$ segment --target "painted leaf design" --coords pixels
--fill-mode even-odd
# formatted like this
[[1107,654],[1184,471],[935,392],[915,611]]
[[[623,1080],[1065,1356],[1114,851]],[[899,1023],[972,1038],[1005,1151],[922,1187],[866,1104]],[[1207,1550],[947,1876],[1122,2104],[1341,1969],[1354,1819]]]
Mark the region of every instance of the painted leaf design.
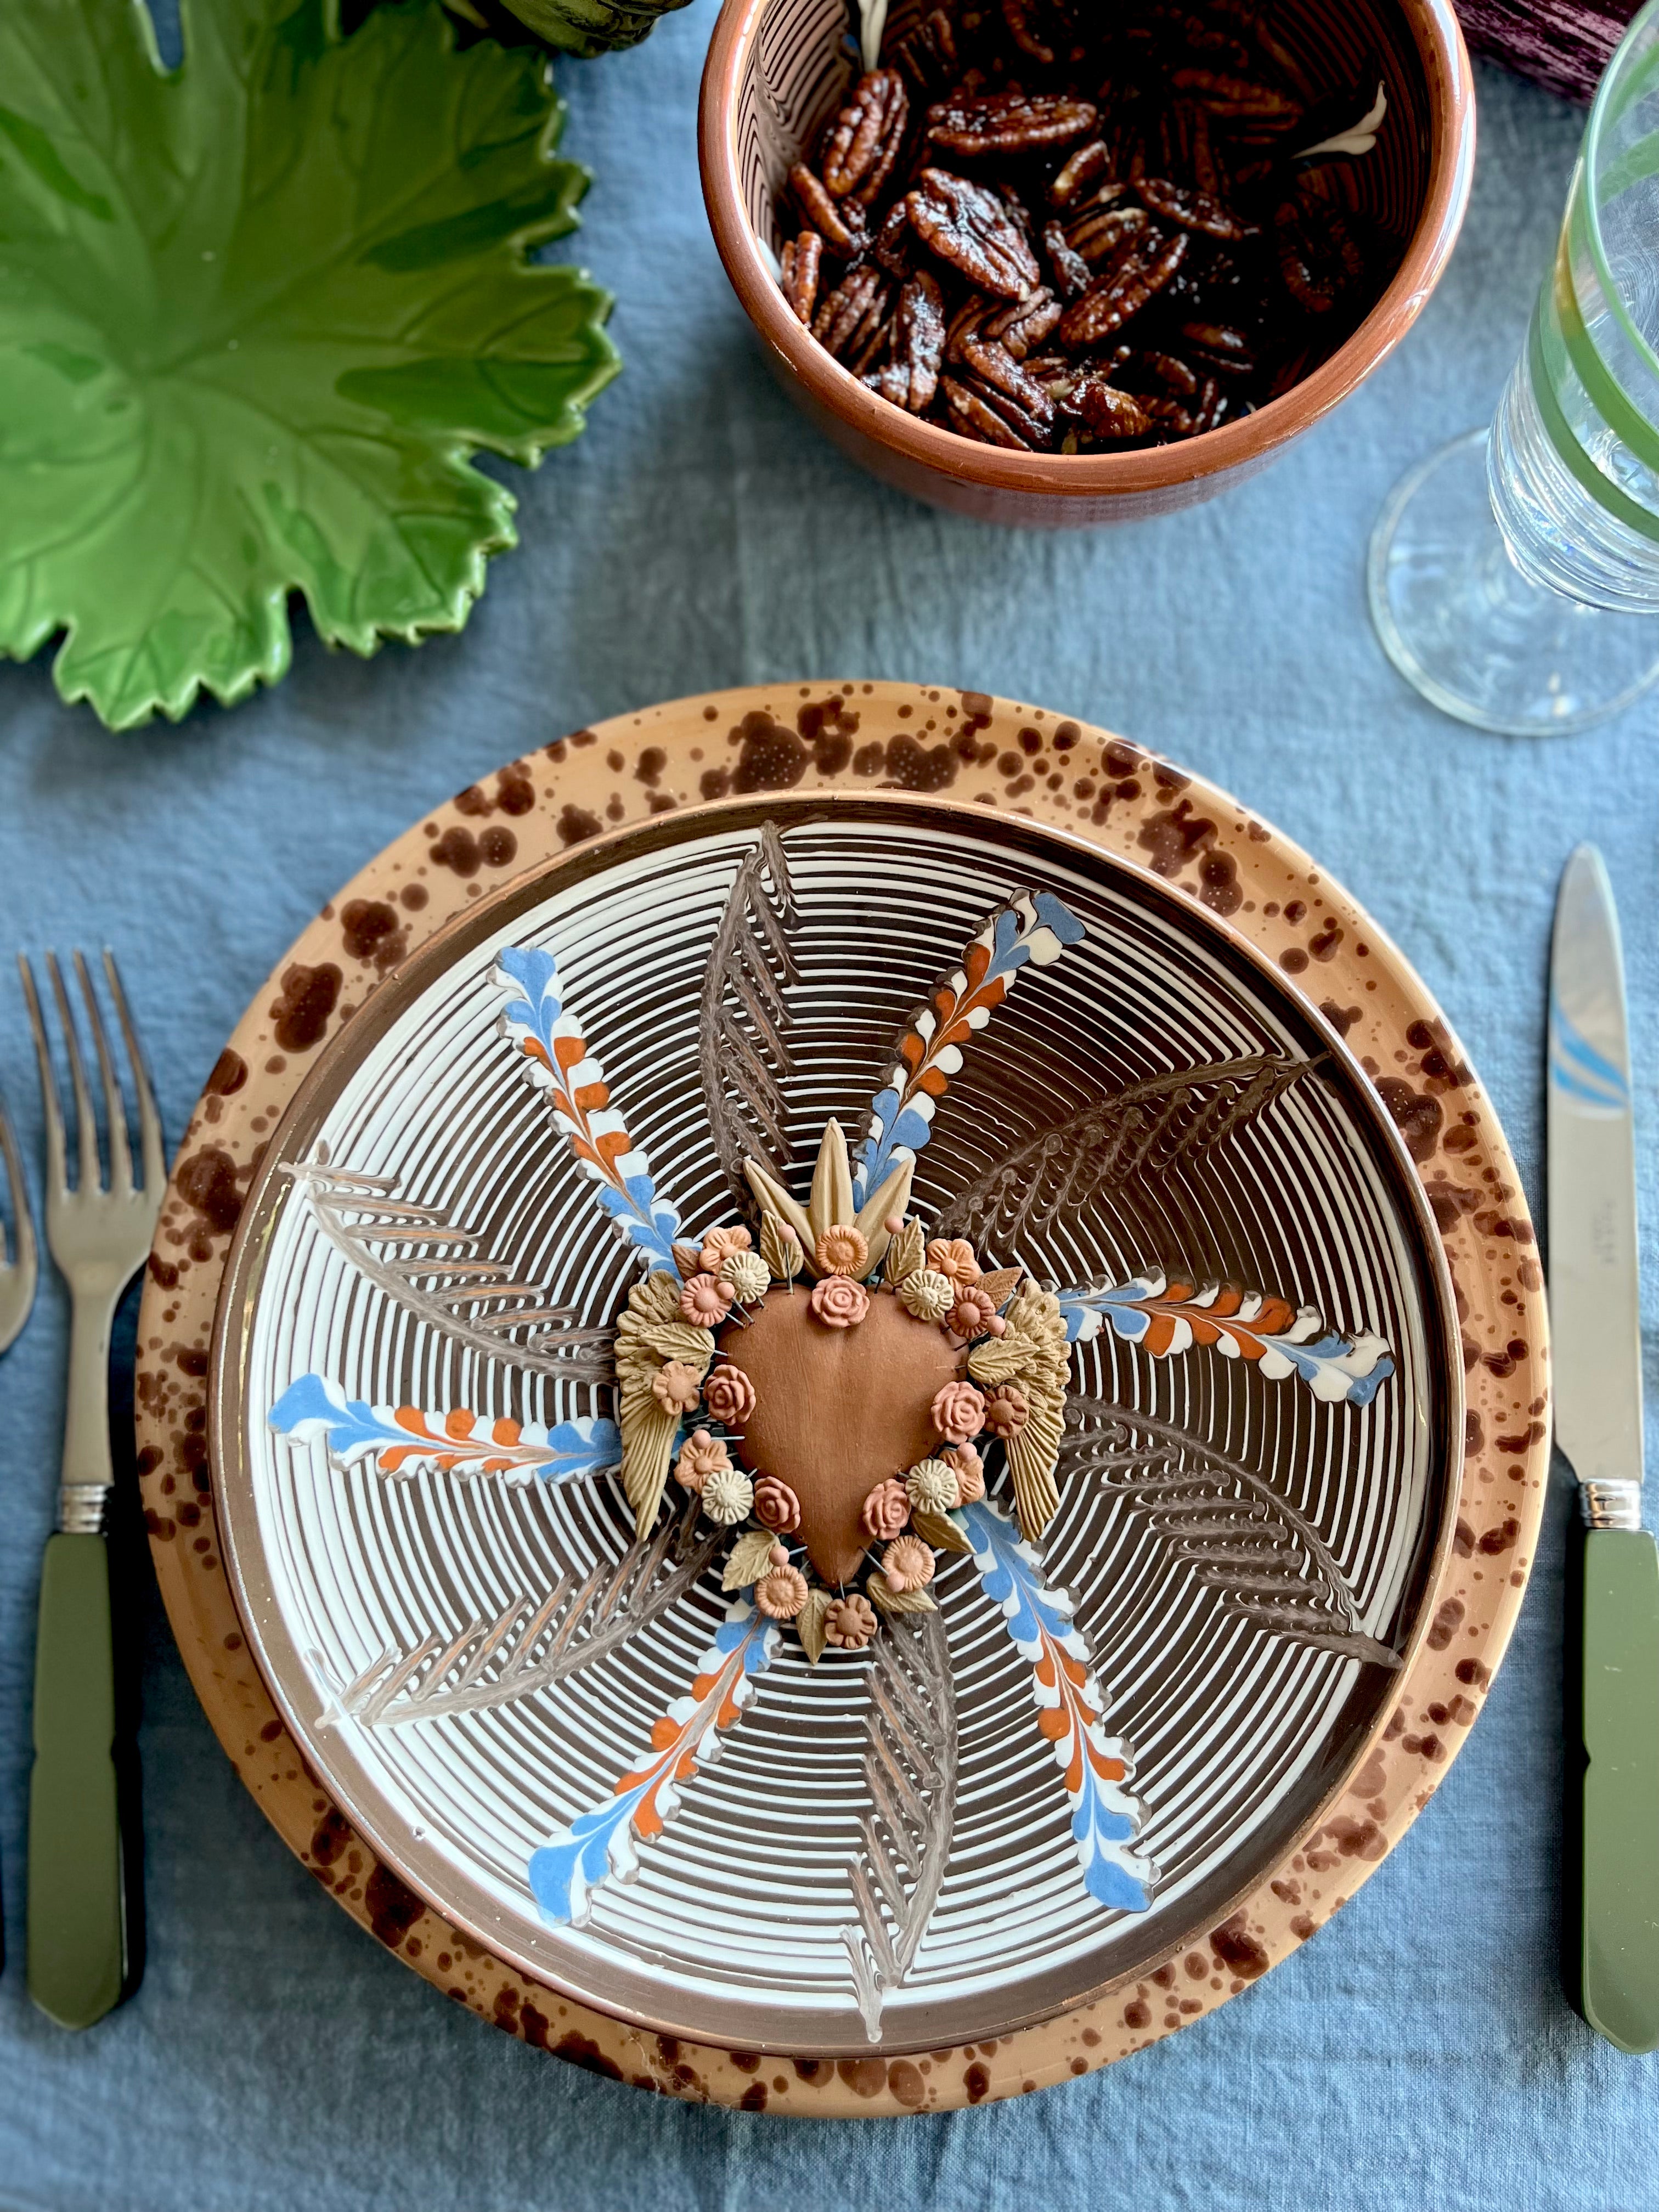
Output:
[[271,1427],[301,1446],[320,1440],[338,1466],[349,1467],[368,1459],[383,1476],[407,1478],[428,1468],[463,1476],[496,1475],[511,1483],[567,1483],[621,1466],[621,1437],[615,1422],[597,1417],[565,1420],[551,1429],[457,1409],[438,1415],[409,1407],[374,1406],[348,1398],[340,1383],[313,1372],[299,1378],[281,1395],[269,1417]]
[[665,1520],[647,1543],[636,1543],[614,1565],[598,1564],[582,1581],[564,1571],[545,1598],[518,1597],[491,1621],[474,1620],[453,1637],[430,1636],[410,1650],[386,1650],[358,1674],[337,1699],[342,1714],[371,1727],[391,1727],[504,1705],[547,1688],[604,1658],[676,1605],[708,1571],[722,1539],[718,1532],[697,1532],[698,1509],[694,1500],[679,1522]]
[[1086,1208],[1102,1192],[1120,1189],[1133,1180],[1166,1176],[1171,1170],[1201,1158],[1263,1111],[1316,1064],[1277,1054],[1265,1054],[1158,1075],[1121,1091],[1046,1127],[998,1158],[941,1209],[939,1234],[970,1233],[984,1243],[1013,1242],[1045,1227],[1059,1214]]
[[753,1695],[755,1679],[769,1667],[778,1646],[779,1632],[743,1598],[733,1602],[712,1647],[704,1654],[690,1694],[676,1700],[653,1727],[650,1749],[637,1766],[623,1774],[606,1802],[580,1815],[532,1856],[527,1869],[531,1889],[544,1917],[552,1924],[582,1924],[590,1915],[593,1891],[611,1875],[625,1881],[638,1870],[638,1845],[657,1836],[679,1808],[679,1790],[719,1748],[719,1733],[735,1723]]
[[864,1850],[848,1868],[860,1923],[842,1929],[860,2008],[872,2043],[881,2040],[883,2002],[908,1976],[937,1905],[951,1852],[959,1751],[955,1690],[943,1617],[934,1611],[913,1623],[890,1620],[874,1642],[867,1681],[869,1705],[863,1776],[871,1806],[860,1817]]
[[577,1017],[565,1007],[555,957],[538,948],[512,948],[500,953],[491,979],[504,995],[500,1032],[514,1045],[532,1082],[545,1091],[556,1119],[584,1173],[596,1183],[599,1203],[627,1240],[648,1256],[653,1268],[679,1276],[673,1249],[681,1218],[672,1204],[657,1195],[645,1152],[633,1146],[621,1115],[610,1105],[611,1093],[599,1060],[590,1054]]
[[1363,1629],[1358,1607],[1340,1567],[1315,1525],[1253,1470],[1210,1449],[1157,1416],[1074,1396],[1067,1403],[1072,1426],[1062,1448],[1062,1468],[1068,1476],[1094,1473],[1146,1517],[1170,1552],[1203,1586],[1216,1592],[1224,1610],[1290,1639],[1393,1669],[1400,1666],[1399,1654]]
[[480,1255],[480,1233],[453,1223],[447,1209],[411,1203],[399,1197],[398,1178],[362,1176],[331,1165],[325,1146],[307,1162],[283,1164],[283,1170],[306,1192],[319,1229],[356,1268],[408,1311],[466,1347],[535,1371],[581,1382],[599,1382],[610,1379],[613,1367],[611,1328],[576,1327],[570,1309],[549,1305],[540,1286],[516,1279],[510,1267]]
[[482,40],[463,55],[436,4],[376,9],[349,40],[340,35],[336,0],[204,0],[183,9],[184,62],[163,72],[147,10],[125,0],[35,0],[0,12],[0,238],[5,239],[0,337],[0,653],[21,659],[65,632],[52,672],[59,691],[118,728],[184,713],[203,689],[228,705],[283,675],[291,659],[289,594],[302,593],[319,635],[358,653],[462,627],[484,585],[487,557],[515,544],[513,496],[470,464],[480,449],[530,465],[582,429],[585,407],[616,372],[606,296],[576,270],[532,264],[527,251],[573,229],[586,173],[553,156],[562,115],[542,58]]
[[988,1498],[966,1506],[962,1516],[974,1546],[974,1562],[987,1595],[999,1607],[1019,1654],[1031,1665],[1040,1733],[1051,1743],[1073,1809],[1072,1834],[1088,1892],[1102,1906],[1133,1912],[1146,1910],[1158,1877],[1154,1863],[1131,1848],[1141,1823],[1140,1807],[1126,1789],[1132,1771],[1127,1747],[1103,1729],[1103,1700],[1086,1646],[1072,1621],[1073,1602],[1066,1592],[1045,1583],[1039,1556],[1003,1511]]
[[1370,1331],[1347,1336],[1328,1329],[1316,1310],[1227,1284],[1200,1286],[1152,1271],[1123,1284],[1059,1293],[1070,1341],[1091,1341],[1107,1323],[1117,1337],[1159,1358],[1182,1353],[1196,1344],[1256,1364],[1265,1378],[1277,1382],[1296,1376],[1322,1401],[1367,1407],[1395,1368],[1383,1339]]
[[1057,898],[1048,892],[1020,893],[989,917],[964,949],[961,964],[943,976],[927,1006],[916,1010],[898,1044],[896,1065],[873,1100],[854,1182],[854,1200],[860,1206],[905,1155],[918,1152],[928,1144],[936,1103],[962,1066],[964,1048],[1012,988],[1023,967],[1050,965],[1085,934],[1083,923]]
[[759,842],[739,864],[704,972],[698,1045],[700,1075],[714,1149],[732,1196],[740,1206],[748,1198],[742,1164],[746,1154],[787,1163],[790,1151],[782,1085],[792,1073],[785,989],[798,979],[788,937],[797,917],[782,838],[771,823],[761,828]]

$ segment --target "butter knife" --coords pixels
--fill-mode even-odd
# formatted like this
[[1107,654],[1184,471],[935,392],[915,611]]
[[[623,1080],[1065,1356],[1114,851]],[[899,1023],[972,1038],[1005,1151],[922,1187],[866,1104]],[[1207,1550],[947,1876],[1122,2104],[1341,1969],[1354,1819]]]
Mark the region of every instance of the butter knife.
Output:
[[1607,2041],[1631,2053],[1659,2048],[1659,1547],[1641,1523],[1644,1434],[1634,1139],[1624,977],[1617,914],[1601,854],[1587,843],[1572,854],[1561,881],[1553,928],[1547,1058],[1549,1277],[1556,1440],[1573,1466],[1587,1529],[1583,1549],[1582,2002],[1586,2019]]

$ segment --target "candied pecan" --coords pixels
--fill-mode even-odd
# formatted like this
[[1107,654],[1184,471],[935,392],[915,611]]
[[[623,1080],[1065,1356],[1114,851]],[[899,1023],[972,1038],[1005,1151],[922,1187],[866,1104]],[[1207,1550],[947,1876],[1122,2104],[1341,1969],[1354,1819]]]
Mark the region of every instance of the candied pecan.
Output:
[[1053,403],[1045,387],[1028,374],[1002,343],[974,336],[964,340],[960,356],[976,378],[980,390],[988,387],[1014,404],[1022,416],[1046,433],[1052,424]]
[[1047,287],[1040,287],[1025,298],[1000,309],[981,325],[979,335],[988,341],[999,342],[1016,362],[1022,360],[1053,332],[1060,319],[1064,309]]
[[864,211],[858,204],[840,202],[831,196],[817,176],[803,163],[797,163],[789,173],[789,186],[809,226],[818,232],[827,248],[839,258],[848,259],[862,249],[867,238]]
[[1202,107],[1182,103],[1187,168],[1198,191],[1222,201],[1227,198],[1221,166],[1213,149],[1208,112]]
[[1189,93],[1213,116],[1231,121],[1281,130],[1301,120],[1302,106],[1279,89],[1244,76],[1200,68],[1184,67],[1174,70],[1170,82],[1176,91]]
[[892,283],[881,270],[867,264],[849,271],[818,308],[812,335],[855,374],[863,374],[887,334],[887,321],[893,295]]
[[1157,429],[1170,440],[1183,440],[1194,434],[1196,425],[1193,413],[1179,401],[1168,397],[1142,396],[1139,403],[1148,430]]
[[893,58],[920,91],[925,93],[948,83],[957,73],[957,58],[953,27],[945,10],[937,8],[893,48]]
[[1058,220],[1047,223],[1042,234],[1042,242],[1056,289],[1066,301],[1076,298],[1086,289],[1091,276],[1088,265],[1072,248]]
[[1110,441],[1127,441],[1146,435],[1152,426],[1152,418],[1144,401],[1108,382],[1103,375],[1092,372],[1085,375],[1070,394],[1067,403],[1068,412],[1080,416],[1097,437]]
[[1172,392],[1186,398],[1198,393],[1200,381],[1193,369],[1179,358],[1158,350],[1148,350],[1140,356],[1145,369]]
[[989,306],[981,295],[970,294],[948,321],[946,342],[946,358],[954,361],[961,359],[960,348],[965,339],[976,334],[990,310]]
[[1067,308],[1058,329],[1060,343],[1078,350],[1097,345],[1124,325],[1161,290],[1179,267],[1188,246],[1188,234],[1181,232],[1170,240],[1152,228],[1135,240],[1112,269]]
[[1149,217],[1142,207],[1108,205],[1099,209],[1091,207],[1065,228],[1067,245],[1086,266],[1093,266],[1119,252],[1133,237],[1149,231]]
[[1230,326],[1190,321],[1181,325],[1181,335],[1206,368],[1224,374],[1237,375],[1253,373],[1257,364],[1249,339],[1243,332]]
[[1049,354],[1028,358],[1024,366],[1027,374],[1040,384],[1051,398],[1059,403],[1067,399],[1083,374],[1077,363],[1064,355]]
[[1004,297],[1022,298],[1039,283],[1041,272],[1024,235],[997,195],[981,185],[936,168],[925,168],[906,200],[913,226],[931,251],[959,270],[975,285]]
[[810,327],[817,300],[823,251],[823,238],[814,230],[804,229],[795,240],[785,243],[781,256],[781,287],[792,309],[801,322]]
[[1365,258],[1343,217],[1334,207],[1322,206],[1316,210],[1304,200],[1291,200],[1282,204],[1275,216],[1275,239],[1279,270],[1285,289],[1310,313],[1324,314],[1364,275]]
[[830,193],[838,198],[853,197],[863,206],[870,206],[885,186],[902,150],[908,115],[908,100],[901,77],[893,70],[876,70],[861,78],[848,106],[842,109],[822,146],[820,157],[823,181]]
[[927,135],[930,141],[959,155],[1019,155],[1066,143],[1093,131],[1098,112],[1091,104],[1063,94],[1006,92],[973,99],[954,99],[931,107],[927,115]]
[[1048,194],[1051,204],[1058,208],[1067,204],[1090,185],[1106,178],[1110,166],[1109,152],[1104,140],[1096,138],[1074,150],[1051,182]]
[[890,208],[871,244],[872,257],[890,274],[903,280],[914,271],[913,238],[906,204],[901,199]]
[[902,287],[892,323],[890,360],[867,382],[884,398],[914,414],[921,414],[934,398],[945,342],[943,295],[936,280],[925,270],[911,277]]
[[1193,413],[1194,434],[1200,434],[1217,426],[1228,410],[1229,404],[1214,377],[1206,379]]
[[1039,0],[1002,0],[1002,13],[1010,34],[1018,46],[1024,52],[1045,66],[1053,66],[1056,58],[1054,48],[1047,43],[1036,26],[1035,20],[1042,11]]
[[1133,187],[1144,207],[1181,228],[1201,232],[1209,236],[1228,241],[1239,241],[1257,234],[1256,227],[1245,222],[1220,201],[1194,188],[1179,185],[1166,179],[1142,176]]
[[977,441],[1017,450],[1039,450],[1048,442],[1046,428],[1023,419],[1018,408],[1003,396],[975,378],[959,380],[945,374],[940,380],[952,428]]

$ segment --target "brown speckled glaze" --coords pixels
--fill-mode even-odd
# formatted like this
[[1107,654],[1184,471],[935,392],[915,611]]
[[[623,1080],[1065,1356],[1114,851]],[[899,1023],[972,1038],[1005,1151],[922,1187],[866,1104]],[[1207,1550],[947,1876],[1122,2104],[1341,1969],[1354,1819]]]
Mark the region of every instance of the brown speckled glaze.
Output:
[[[941,2110],[1019,2094],[1090,2071],[1216,2008],[1306,1939],[1347,1899],[1428,1801],[1478,1711],[1517,1613],[1542,1510],[1548,1437],[1547,1355],[1540,1271],[1516,1170],[1496,1122],[1438,1010],[1393,946],[1305,855],[1224,796],[1121,740],[1067,719],[975,694],[885,683],[773,686],[673,702],[559,739],[434,810],[347,886],[277,965],[217,1063],[179,1152],[156,1241],[141,1319],[138,1419],[144,1498],[161,1586],[193,1682],[228,1752],[279,1832],[350,1913],[441,1990],[526,2040],[634,2087],[752,2110],[823,2117]],[[243,1195],[264,1143],[316,1055],[398,959],[490,887],[614,823],[726,793],[836,787],[941,792],[1084,833],[1230,918],[1346,1033],[1404,1134],[1442,1231],[1458,1296],[1467,1371],[1468,1445],[1456,1540],[1434,1595],[1427,1635],[1340,1808],[1209,1937],[1094,2005],[973,2047],[889,2058],[780,2060],[641,2034],[521,1977],[453,1931],[375,1858],[304,1766],[251,1662],[219,1553],[204,1439],[215,1304]]]

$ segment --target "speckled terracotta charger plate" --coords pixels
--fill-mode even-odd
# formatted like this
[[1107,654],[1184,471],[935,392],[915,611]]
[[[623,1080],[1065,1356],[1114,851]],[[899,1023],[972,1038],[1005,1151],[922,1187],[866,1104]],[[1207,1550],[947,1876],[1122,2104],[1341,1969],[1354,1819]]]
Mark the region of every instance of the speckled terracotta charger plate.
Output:
[[[1111,2057],[1232,1994],[1325,1917],[1425,1801],[1508,1634],[1542,1494],[1542,1305],[1508,1155],[1438,1014],[1395,953],[1316,869],[1229,802],[1100,732],[990,700],[886,685],[694,700],[554,744],[417,827],[314,926],[232,1042],[181,1153],[146,1304],[141,1419],[159,1571],[209,1711],[284,1832],[347,1904],[435,1981],[520,2033],[644,2085],[785,2111],[905,2110],[1015,2092]],[[848,1123],[859,1185],[914,1153],[907,1218],[969,1237],[1006,1304],[1000,1337],[915,1315],[900,1243],[846,1293],[907,1337],[943,1340],[989,1394],[1033,1395],[1029,1432],[981,1434],[990,1494],[910,1527],[939,1540],[921,1614],[889,1606],[868,1649],[811,1651],[802,1622],[767,1616],[767,1583],[719,1570],[746,1540],[680,1489],[638,1544],[589,1342],[637,1284],[696,1272],[616,1235],[617,1192],[653,1181],[644,1216],[691,1244],[739,1218],[719,1085],[753,1109],[753,1087],[698,1066],[711,1023],[741,1058],[744,994],[721,995],[734,893],[787,966],[786,1069],[770,1158],[801,1189],[828,1117]],[[534,1045],[531,958],[552,1059],[628,1131],[615,1200],[520,1061]],[[1048,1505],[1030,1471],[1043,1371],[998,1356],[1046,1312],[1063,1322],[1066,1429]],[[216,1366],[214,1496],[208,1497],[203,1345],[240,1213]],[[740,1310],[718,1333],[720,1364],[760,1368]],[[810,1467],[798,1565],[822,1583]],[[810,1334],[805,1277],[765,1298]],[[1445,1233],[1465,1320],[1461,1358],[1435,1224]],[[495,1270],[456,1300],[456,1255]]]

